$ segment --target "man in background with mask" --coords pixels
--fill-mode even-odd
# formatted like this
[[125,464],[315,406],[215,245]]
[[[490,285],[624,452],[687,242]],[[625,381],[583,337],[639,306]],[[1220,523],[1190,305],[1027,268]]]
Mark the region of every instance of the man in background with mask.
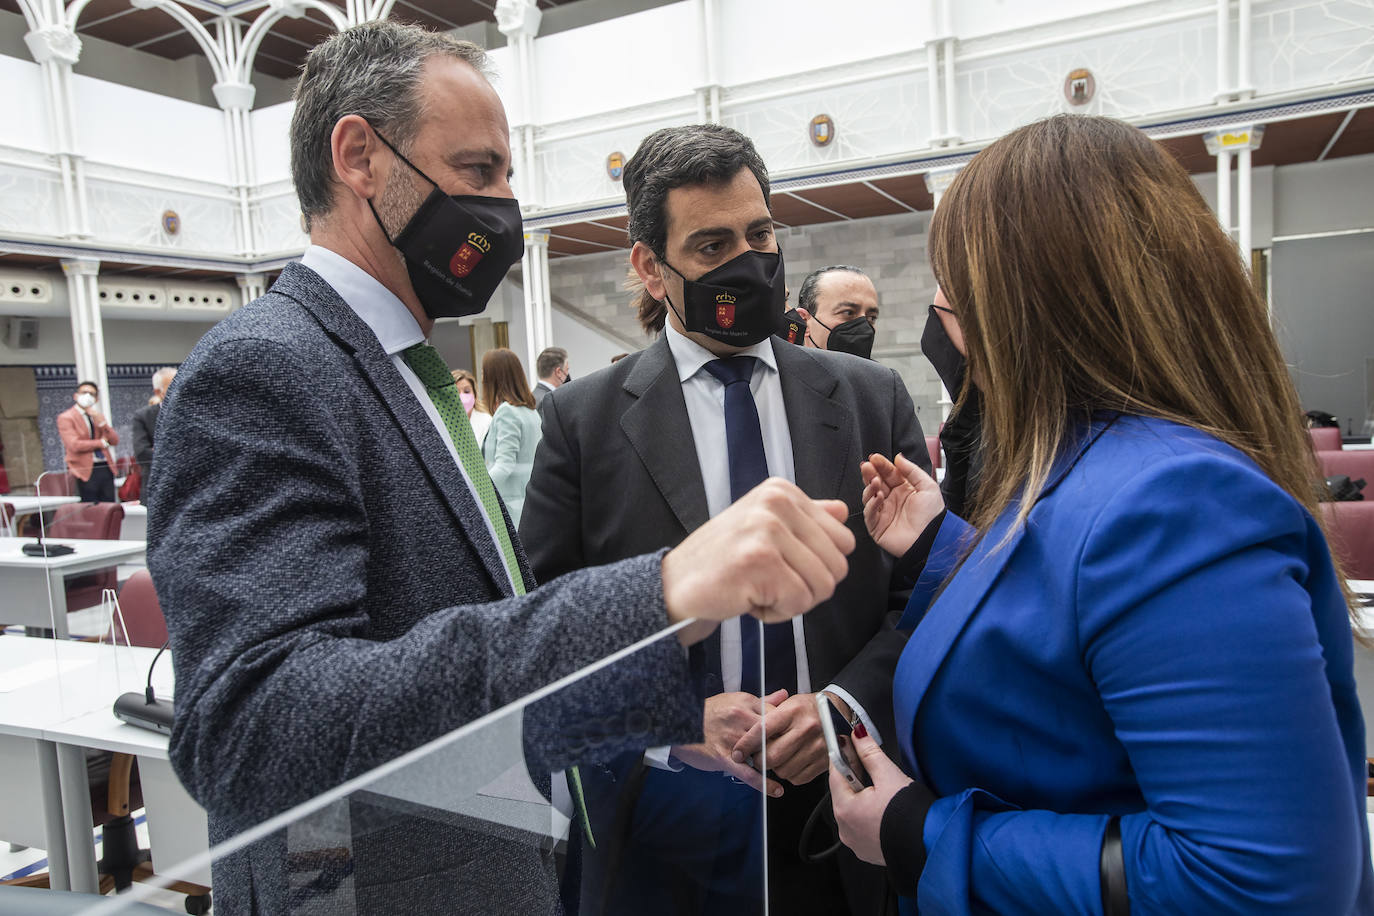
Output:
[[[539,703],[523,713],[530,776],[575,764],[586,747],[637,747],[648,733],[670,741],[698,739],[702,699],[681,646],[706,637],[716,621],[747,610],[784,620],[830,594],[854,538],[842,523],[845,507],[814,502],[788,483],[776,482],[717,526],[673,549],[582,572],[536,589],[514,531],[488,477],[449,368],[425,339],[437,318],[479,313],[522,248],[521,216],[511,191],[507,121],[477,45],[383,20],[345,30],[311,50],[298,83],[291,132],[292,175],[313,243],[264,295],[209,331],[182,365],[160,417],[149,519],[149,563],[169,629],[178,676],[170,759],[183,784],[208,811],[211,839],[218,842],[689,617],[699,621],[641,650],[602,683],[593,709],[571,705],[562,720],[538,720]],[[276,913],[313,904],[327,911],[552,913],[558,906],[552,845],[443,819],[425,819],[354,795],[348,802],[349,901],[309,900],[315,877],[288,873],[317,859],[287,845],[303,837],[282,831],[214,863],[217,913]],[[749,539],[750,551],[728,549],[735,537]]]
[[833,265],[816,270],[807,276],[800,287],[797,310],[806,322],[806,346],[871,358],[876,326],[880,311],[877,291],[871,279],[858,267],[846,265]]
[[58,415],[56,423],[64,448],[65,463],[68,471],[76,481],[79,497],[84,502],[115,502],[114,476],[110,466],[113,459],[111,446],[118,443],[120,437],[98,409],[98,387],[94,382],[84,381],[79,383],[72,396],[75,404]]
[[537,383],[533,390],[536,406],[542,401],[545,395],[572,380],[567,351],[559,347],[549,347],[540,352],[536,360]]
[[[843,499],[858,543],[847,580],[800,627],[729,624],[697,650],[706,673],[705,741],[609,760],[603,770],[582,770],[594,823],[610,825],[585,854],[584,913],[758,913],[761,897],[760,788],[768,791],[769,881],[773,913],[881,913],[887,887],[881,873],[842,852],[812,865],[797,852],[805,820],[824,798],[827,758],[813,693],[824,690],[837,712],[884,740],[891,735],[891,677],[904,642],[888,618],[892,567],[862,525],[860,461],[886,446],[929,468],[929,461],[911,400],[898,374],[867,360],[783,344],[786,275],[769,207],[767,170],[748,138],[720,125],[660,129],[646,138],[624,169],[632,266],[645,286],[637,307],[645,330],[663,334],[653,345],[546,397],[541,409],[544,429],[521,518],[532,565],[541,581],[648,549],[672,546],[697,531],[770,474],[795,481],[809,496]],[[762,725],[767,735],[767,774],[759,772]],[[811,848],[821,850],[835,838],[821,830]]]

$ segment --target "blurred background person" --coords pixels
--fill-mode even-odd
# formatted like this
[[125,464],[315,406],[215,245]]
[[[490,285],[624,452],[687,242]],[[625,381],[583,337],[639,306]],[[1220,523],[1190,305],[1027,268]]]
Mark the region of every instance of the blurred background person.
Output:
[[545,395],[572,379],[570,371],[568,354],[565,349],[558,347],[549,347],[541,351],[536,360],[536,371],[538,378],[533,394],[536,406],[540,403]]
[[84,502],[115,502],[115,482],[111,467],[114,457],[112,446],[119,442],[119,435],[97,408],[99,387],[92,381],[84,381],[79,383],[72,396],[74,405],[57,416],[56,423],[63,446],[67,471],[76,481],[78,497]]
[[880,310],[877,291],[871,279],[860,268],[849,265],[834,265],[815,270],[805,278],[800,288],[797,310],[806,321],[806,345],[871,358],[876,326]]
[[507,347],[487,351],[482,360],[482,391],[492,411],[490,426],[482,446],[483,456],[493,482],[511,517],[512,524],[518,527],[537,446],[541,437],[541,424],[523,367],[517,355]]
[[169,385],[176,374],[178,368],[169,366],[157,370],[152,377],[153,394],[147,405],[134,412],[131,423],[132,445],[140,480],[136,498],[146,500],[150,491],[148,481],[153,455],[157,419]]
[[466,369],[458,369],[451,372],[477,442],[481,447],[491,423],[491,415],[484,401],[478,397],[478,389],[476,377]]
[[1059,116],[1014,131],[976,156],[954,180],[933,220],[928,251],[947,305],[935,311],[967,359],[969,380],[983,392],[984,462],[968,524],[943,509],[935,482],[903,458],[865,462],[865,520],[874,539],[897,557],[929,551],[902,624],[915,627],[896,672],[894,692],[902,770],[856,727],[854,739],[875,784],[855,794],[835,772],[830,784],[842,840],[864,860],[883,864],[908,906],[941,913],[1372,913],[1374,890],[1366,816],[1365,728],[1355,688],[1349,600],[1318,521],[1315,465],[1291,378],[1241,255],[1179,163],[1140,130],[1105,117]]

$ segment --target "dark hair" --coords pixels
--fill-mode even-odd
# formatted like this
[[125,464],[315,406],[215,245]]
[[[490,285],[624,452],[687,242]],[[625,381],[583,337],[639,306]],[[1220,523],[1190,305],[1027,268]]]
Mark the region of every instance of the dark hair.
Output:
[[497,348],[487,352],[482,359],[482,386],[483,398],[493,414],[503,402],[534,409],[536,404],[518,356],[509,348]]
[[564,365],[568,359],[568,354],[565,349],[558,347],[550,347],[544,349],[538,356],[536,360],[536,369],[537,375],[540,379],[549,378],[556,370]]
[[419,85],[424,65],[431,56],[447,55],[465,62],[486,76],[488,56],[480,46],[416,26],[384,20],[362,24],[333,35],[312,49],[306,58],[294,95],[296,104],[290,127],[291,172],[307,231],[313,219],[332,210],[334,174],[330,137],[336,123],[347,115],[360,115],[403,153],[408,152],[420,120]]
[[[766,167],[750,139],[732,128],[713,124],[701,124],[659,129],[647,136],[625,166],[623,176],[629,219],[627,230],[631,243],[642,242],[659,258],[664,257],[667,237],[666,200],[669,192],[676,187],[728,183],[745,167],[758,179],[765,205],[769,205],[770,183]],[[644,292],[639,293],[636,304],[639,321],[647,334],[660,333],[665,323],[666,306]]]
[[79,381],[74,390],[78,391],[85,386],[89,386],[95,389],[96,393],[99,394],[99,387],[94,381]]
[[797,307],[804,309],[813,316],[816,314],[815,306],[816,290],[822,276],[830,272],[840,271],[853,273],[867,278],[866,273],[858,267],[850,265],[831,265],[814,271],[807,275],[799,290]]

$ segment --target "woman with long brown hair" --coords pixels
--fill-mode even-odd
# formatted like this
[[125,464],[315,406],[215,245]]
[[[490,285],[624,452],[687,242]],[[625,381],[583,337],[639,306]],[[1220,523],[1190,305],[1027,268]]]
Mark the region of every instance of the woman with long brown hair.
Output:
[[1262,302],[1235,247],[1177,162],[1136,128],[1109,119],[1061,116],[1021,128],[983,150],[956,178],[932,221],[929,249],[941,292],[931,316],[968,360],[961,403],[976,385],[983,407],[982,468],[968,523],[943,510],[937,486],[904,458],[865,463],[865,521],[878,543],[909,562],[929,551],[903,622],[914,629],[894,680],[901,770],[858,728],[854,740],[874,785],[857,793],[832,773],[832,795],[842,838],[865,860],[886,864],[898,888],[928,913],[1371,913],[1374,903],[1365,802],[1365,732],[1354,684],[1347,597],[1316,517],[1316,471],[1295,394]]
[[487,351],[482,360],[482,390],[486,403],[492,410],[492,420],[482,447],[484,459],[495,487],[505,503],[513,524],[518,528],[523,507],[525,490],[531,474],[535,451],[541,436],[541,427],[533,396],[518,356],[507,347]]

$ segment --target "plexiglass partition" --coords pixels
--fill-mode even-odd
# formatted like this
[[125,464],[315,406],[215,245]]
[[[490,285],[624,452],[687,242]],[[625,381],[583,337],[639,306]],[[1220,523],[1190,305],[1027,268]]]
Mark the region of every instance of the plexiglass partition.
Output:
[[[193,892],[212,866],[216,911],[307,914],[526,913],[640,914],[689,904],[697,912],[765,913],[765,806],[763,794],[730,775],[699,749],[704,684],[671,630],[585,667],[521,699],[335,786],[322,785],[316,772],[286,772],[272,758],[258,761],[256,771],[211,775],[192,792],[210,809],[210,836],[219,842],[198,856],[152,843],[157,878],[92,906],[91,913],[119,913],[135,902],[168,899],[169,889]],[[307,719],[344,716],[360,698],[342,698],[334,709],[281,709],[282,740],[308,740]],[[228,761],[235,736],[201,736],[175,753],[201,757],[219,745]],[[156,809],[148,802],[149,825],[195,812]],[[374,736],[355,734],[360,759]]]

